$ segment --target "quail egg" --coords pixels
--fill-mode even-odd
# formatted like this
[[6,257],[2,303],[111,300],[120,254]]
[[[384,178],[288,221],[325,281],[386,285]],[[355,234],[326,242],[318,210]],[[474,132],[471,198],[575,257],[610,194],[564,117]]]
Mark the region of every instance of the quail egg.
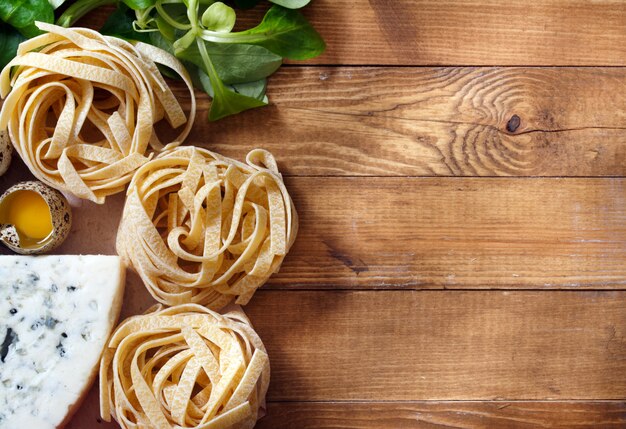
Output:
[[7,190],[0,198],[0,241],[14,252],[22,254],[38,254],[47,252],[59,246],[66,238],[70,230],[72,217],[70,205],[64,196],[58,191],[38,181],[30,181],[16,184]]
[[0,175],[3,175],[8,169],[11,162],[12,157],[13,149],[8,133],[5,131],[0,131]]

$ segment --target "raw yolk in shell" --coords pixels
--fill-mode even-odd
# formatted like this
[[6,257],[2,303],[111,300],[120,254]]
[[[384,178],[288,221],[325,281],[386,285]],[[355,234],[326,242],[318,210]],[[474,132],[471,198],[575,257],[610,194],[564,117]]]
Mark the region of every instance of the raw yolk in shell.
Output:
[[52,220],[49,206],[40,194],[36,192],[27,190],[18,191],[11,197],[10,206],[8,209],[8,216],[7,223],[14,225],[17,230],[22,234],[32,239],[39,240],[46,238],[53,231]]

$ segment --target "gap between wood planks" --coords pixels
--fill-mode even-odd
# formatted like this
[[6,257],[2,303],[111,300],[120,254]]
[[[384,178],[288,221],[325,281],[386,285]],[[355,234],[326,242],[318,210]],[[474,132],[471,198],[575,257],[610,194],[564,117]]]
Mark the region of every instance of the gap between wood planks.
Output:
[[568,176],[564,175],[558,176],[497,176],[493,175],[489,176],[465,176],[443,175],[436,176],[418,175],[395,176],[379,175],[343,175],[299,174],[298,175],[294,174],[282,173],[282,176],[288,178],[344,178],[348,179],[363,178],[375,178],[418,179],[466,179],[470,178],[479,179],[501,179],[505,178],[509,179],[520,180],[555,179],[553,180],[572,179],[622,179],[626,178],[626,175],[600,176]]
[[433,399],[415,400],[318,400],[275,400],[269,399],[266,403],[281,404],[337,404],[341,405],[358,404],[393,404],[397,405],[408,404],[421,404],[425,403],[438,404],[460,404],[523,404],[527,403],[548,404],[560,403],[567,404],[614,404],[626,406],[626,401],[623,397],[614,399],[608,398],[606,399],[538,399],[534,400],[522,399],[505,399],[483,400],[450,399],[442,400]]
[[376,429],[461,428],[475,427],[484,428],[533,428],[537,427],[582,428],[623,428],[626,423],[626,404],[617,402],[569,402],[565,401],[553,402],[472,402],[426,402],[386,402],[356,403],[268,403],[268,415],[258,423],[258,428],[289,429],[296,427],[302,429],[336,429],[340,428],[363,429]]
[[330,67],[353,68],[396,68],[400,69],[404,68],[411,69],[440,68],[447,68],[445,67],[458,68],[464,67],[473,68],[514,68],[545,69],[549,68],[556,69],[621,69],[626,68],[626,65],[613,65],[609,64],[587,65],[532,65],[520,63],[521,64],[501,64],[493,63],[475,64],[461,63],[441,64],[437,63],[427,64],[405,64],[383,63],[356,63],[352,64],[330,63],[314,63],[306,62],[287,62],[282,64],[281,68],[326,68]]

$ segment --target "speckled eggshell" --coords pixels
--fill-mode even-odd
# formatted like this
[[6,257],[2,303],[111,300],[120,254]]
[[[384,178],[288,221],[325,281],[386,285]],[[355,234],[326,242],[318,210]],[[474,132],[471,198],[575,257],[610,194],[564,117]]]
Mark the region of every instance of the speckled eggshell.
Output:
[[5,131],[0,131],[0,176],[4,174],[8,169],[10,165],[12,157],[13,149],[8,133]]
[[20,182],[8,189],[0,198],[0,206],[2,205],[7,196],[17,191],[26,190],[34,191],[43,197],[50,209],[52,220],[53,232],[50,236],[40,247],[26,248],[20,247],[20,240],[16,229],[12,225],[6,224],[0,224],[0,241],[14,252],[27,255],[34,254],[39,254],[48,252],[59,246],[66,238],[70,232],[72,219],[71,208],[65,197],[58,191],[38,181]]

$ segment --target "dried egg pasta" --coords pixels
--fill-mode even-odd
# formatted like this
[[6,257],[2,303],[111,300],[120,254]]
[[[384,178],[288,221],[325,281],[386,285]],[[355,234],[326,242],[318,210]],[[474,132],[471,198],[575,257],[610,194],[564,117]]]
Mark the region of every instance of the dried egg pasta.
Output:
[[264,401],[270,378],[269,359],[262,342],[241,310],[237,309],[222,315],[195,304],[186,304],[168,308],[155,306],[146,314],[132,317],[123,322],[112,335],[102,357],[100,368],[100,401],[102,418],[109,422],[111,415],[124,429],[141,428],[251,429],[264,411]]
[[298,226],[297,214],[272,155],[264,150],[252,150],[247,157],[247,165],[206,150],[193,147],[181,147],[165,152],[138,169],[129,186],[127,197],[117,236],[117,251],[139,274],[153,297],[164,304],[199,303],[217,311],[237,297],[236,304],[245,305],[256,291],[280,266],[295,238]]
[[[163,147],[153,126],[164,118],[172,128],[184,127],[167,147],[178,146],[189,133],[195,114],[195,99],[189,75],[179,61],[165,51],[143,43],[132,44],[117,38],[104,36],[95,31],[82,28],[65,28],[38,22],[38,27],[47,33],[26,41],[19,46],[17,55],[0,73],[0,94],[5,100],[0,113],[0,131],[7,128],[15,149],[35,176],[50,186],[102,204],[106,196],[122,191],[136,169],[148,161],[153,151],[161,151]],[[158,70],[156,63],[169,67],[182,77],[190,92],[191,107],[188,118]]]

